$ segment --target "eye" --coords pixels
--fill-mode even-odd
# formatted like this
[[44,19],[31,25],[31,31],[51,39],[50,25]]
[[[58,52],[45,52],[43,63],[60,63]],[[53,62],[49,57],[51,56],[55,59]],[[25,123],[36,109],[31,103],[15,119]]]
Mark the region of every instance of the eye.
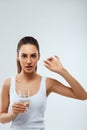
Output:
[[31,56],[32,58],[36,58],[37,56],[37,54],[32,54]]
[[22,58],[26,58],[26,55],[25,54],[21,54],[21,56]]

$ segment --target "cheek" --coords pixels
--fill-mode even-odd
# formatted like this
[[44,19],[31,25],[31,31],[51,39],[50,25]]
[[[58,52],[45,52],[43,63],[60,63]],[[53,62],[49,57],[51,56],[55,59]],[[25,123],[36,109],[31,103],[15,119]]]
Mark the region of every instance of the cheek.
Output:
[[39,59],[34,60],[33,62],[37,64],[38,60]]
[[20,65],[23,66],[25,62],[23,60],[19,59]]
[[35,66],[37,66],[37,64],[38,60],[36,59],[37,60],[32,60],[32,63],[31,64]]

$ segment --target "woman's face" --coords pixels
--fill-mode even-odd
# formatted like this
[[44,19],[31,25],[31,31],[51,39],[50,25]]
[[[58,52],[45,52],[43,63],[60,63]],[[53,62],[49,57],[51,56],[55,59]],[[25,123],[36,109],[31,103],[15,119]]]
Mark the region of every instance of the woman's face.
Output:
[[22,45],[19,51],[19,53],[17,57],[17,58],[19,61],[23,71],[27,73],[33,73],[31,72],[35,71],[35,69],[37,65],[37,61],[39,60],[40,56],[37,49],[35,45],[29,44],[25,44],[27,45]]

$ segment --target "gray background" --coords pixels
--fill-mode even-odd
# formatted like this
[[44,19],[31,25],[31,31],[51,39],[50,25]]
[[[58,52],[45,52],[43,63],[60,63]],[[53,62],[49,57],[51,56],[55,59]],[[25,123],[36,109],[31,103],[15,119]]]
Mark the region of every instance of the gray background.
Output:
[[[63,64],[68,71],[82,84],[85,89],[87,88],[87,53],[87,0],[31,0],[0,0],[0,87],[2,84],[4,79],[11,76],[11,75],[15,75],[17,73],[16,68],[16,50],[17,42],[23,37],[27,35],[34,36],[38,41],[40,45],[41,50],[41,58],[38,64],[38,73],[39,73],[45,76],[49,76],[57,79],[66,84],[67,84],[63,78],[58,75],[53,73],[46,69],[43,65],[43,60],[50,56],[55,55],[55,54],[59,56]],[[87,101],[81,101],[61,96],[57,94],[51,94],[48,98],[47,107],[45,115],[46,125],[46,130],[87,130]],[[0,130],[4,129],[9,130],[9,123],[4,125],[0,124]]]

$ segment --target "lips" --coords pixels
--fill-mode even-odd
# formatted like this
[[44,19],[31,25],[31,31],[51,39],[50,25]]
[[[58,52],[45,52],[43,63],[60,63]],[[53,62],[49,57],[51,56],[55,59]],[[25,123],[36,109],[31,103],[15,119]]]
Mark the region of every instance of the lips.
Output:
[[32,70],[32,66],[26,66],[26,69],[30,70],[31,68]]

